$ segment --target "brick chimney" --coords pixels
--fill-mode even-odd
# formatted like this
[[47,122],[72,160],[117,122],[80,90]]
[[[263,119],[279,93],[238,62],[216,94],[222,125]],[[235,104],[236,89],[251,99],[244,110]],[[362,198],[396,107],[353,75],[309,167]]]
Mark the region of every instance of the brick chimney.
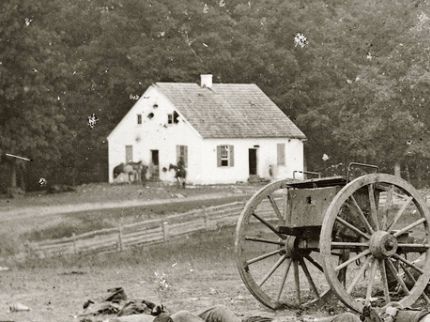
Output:
[[211,74],[202,74],[200,75],[201,79],[201,87],[212,88],[212,79],[213,75]]

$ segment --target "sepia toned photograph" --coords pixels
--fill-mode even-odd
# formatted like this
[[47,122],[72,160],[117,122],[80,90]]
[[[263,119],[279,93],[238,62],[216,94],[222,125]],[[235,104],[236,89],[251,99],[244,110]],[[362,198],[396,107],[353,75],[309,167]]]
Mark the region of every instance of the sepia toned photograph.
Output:
[[0,322],[401,322],[430,321],[430,0],[78,0],[0,0]]

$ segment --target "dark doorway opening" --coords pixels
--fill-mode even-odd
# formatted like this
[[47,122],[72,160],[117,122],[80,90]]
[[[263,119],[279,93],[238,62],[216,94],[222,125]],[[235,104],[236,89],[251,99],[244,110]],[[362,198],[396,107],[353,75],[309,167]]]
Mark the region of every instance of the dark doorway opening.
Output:
[[159,151],[157,150],[151,150],[151,162],[153,166],[153,170],[151,175],[151,179],[154,180],[159,180]]
[[257,149],[253,148],[249,149],[249,175],[257,175]]

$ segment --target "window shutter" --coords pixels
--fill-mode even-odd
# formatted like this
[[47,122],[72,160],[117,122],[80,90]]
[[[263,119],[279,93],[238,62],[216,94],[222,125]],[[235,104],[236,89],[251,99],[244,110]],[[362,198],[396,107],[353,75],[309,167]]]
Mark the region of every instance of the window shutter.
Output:
[[234,167],[234,147],[233,145],[229,145],[229,158],[230,156],[229,165],[232,167]]
[[184,159],[185,167],[188,167],[188,148],[185,144],[183,147],[184,151]]
[[285,166],[285,144],[283,143],[278,143],[277,146],[277,165]]
[[217,166],[220,167],[221,167],[221,150],[222,146],[217,146]]
[[180,145],[176,145],[176,165],[178,164],[180,157]]

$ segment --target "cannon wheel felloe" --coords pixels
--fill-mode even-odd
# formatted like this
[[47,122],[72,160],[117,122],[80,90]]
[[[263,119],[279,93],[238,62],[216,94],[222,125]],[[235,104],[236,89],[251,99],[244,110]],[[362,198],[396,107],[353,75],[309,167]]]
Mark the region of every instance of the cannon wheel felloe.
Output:
[[[423,199],[413,186],[400,178],[386,174],[369,174],[351,181],[338,192],[325,212],[319,243],[322,256],[322,265],[327,280],[335,294],[348,307],[360,313],[365,306],[385,307],[391,302],[398,302],[404,307],[412,306],[419,299],[429,304],[430,300],[425,291],[430,278],[430,213]],[[340,248],[348,250],[350,254],[349,258],[340,264],[333,263],[328,257],[334,250]],[[337,273],[343,269],[347,271],[345,280],[340,281]]]

